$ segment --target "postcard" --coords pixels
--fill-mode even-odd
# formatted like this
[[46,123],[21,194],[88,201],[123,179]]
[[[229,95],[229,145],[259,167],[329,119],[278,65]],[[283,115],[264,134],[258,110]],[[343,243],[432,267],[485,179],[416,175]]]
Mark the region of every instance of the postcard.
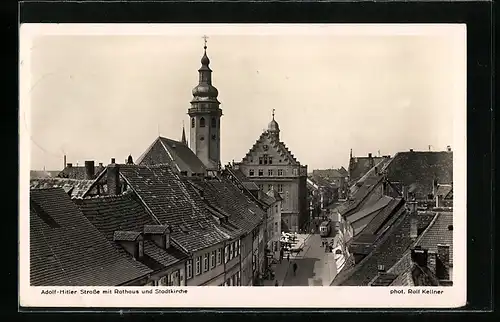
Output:
[[464,24],[207,24],[23,24],[20,28],[20,172],[19,271],[20,305],[24,307],[205,308],[451,308],[466,305],[466,32]]

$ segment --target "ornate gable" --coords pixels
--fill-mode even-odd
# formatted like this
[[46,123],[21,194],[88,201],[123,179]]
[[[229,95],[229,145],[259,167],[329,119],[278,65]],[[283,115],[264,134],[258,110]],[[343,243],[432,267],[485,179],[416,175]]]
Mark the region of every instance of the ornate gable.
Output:
[[278,164],[297,165],[300,163],[288,149],[284,143],[279,141],[275,139],[270,135],[268,131],[264,131],[256,141],[255,143],[246,155],[242,160],[242,163],[247,163],[258,162],[259,158],[266,155],[272,159],[273,164]]

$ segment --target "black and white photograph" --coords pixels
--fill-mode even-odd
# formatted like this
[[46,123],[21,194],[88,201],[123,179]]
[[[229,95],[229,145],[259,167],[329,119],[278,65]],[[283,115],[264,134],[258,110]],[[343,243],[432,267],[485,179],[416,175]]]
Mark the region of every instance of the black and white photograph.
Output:
[[21,303],[31,306],[145,306],[156,307],[203,306],[398,307],[432,306],[455,307],[465,303],[466,223],[466,29],[464,25],[230,25],[24,24],[20,32],[20,266]]

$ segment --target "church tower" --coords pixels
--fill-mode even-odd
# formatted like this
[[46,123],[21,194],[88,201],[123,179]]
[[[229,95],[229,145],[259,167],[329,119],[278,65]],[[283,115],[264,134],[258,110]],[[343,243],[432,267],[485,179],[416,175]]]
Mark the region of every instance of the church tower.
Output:
[[191,102],[191,108],[187,109],[190,117],[190,148],[204,164],[208,169],[216,169],[220,163],[220,120],[222,115],[222,111],[219,107],[220,103],[217,98],[218,96],[218,91],[212,84],[212,71],[209,66],[210,62],[206,52],[207,47],[206,42],[207,37],[205,36],[204,54],[201,60],[201,68],[198,70],[199,74],[199,84],[192,90],[193,98]]

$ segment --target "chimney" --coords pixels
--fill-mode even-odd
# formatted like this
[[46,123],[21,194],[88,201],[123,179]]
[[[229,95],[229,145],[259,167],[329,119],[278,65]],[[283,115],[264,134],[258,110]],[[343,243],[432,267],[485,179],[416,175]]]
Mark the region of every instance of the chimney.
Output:
[[92,180],[93,179],[95,174],[94,161],[85,161],[85,179],[90,180]]
[[411,218],[410,223],[410,238],[415,239],[418,237],[418,220],[415,216],[415,218]]
[[72,168],[72,163],[67,163],[67,167],[70,168]]
[[103,167],[103,163],[101,161],[99,164],[99,167]]
[[131,155],[129,155],[127,159],[127,162],[126,163],[130,165],[133,164],[134,164],[133,159]]
[[437,254],[436,271],[436,275],[438,279],[445,280],[450,280],[450,273],[449,275],[450,267],[450,246],[448,245],[444,245],[438,244],[437,247]]
[[411,152],[413,152],[413,149],[408,150]]
[[368,153],[368,158],[372,158],[372,153]]
[[63,169],[66,168],[67,162],[67,158],[65,154],[64,157],[64,164]]
[[428,265],[428,251],[427,249],[423,249],[419,246],[415,246],[415,248],[411,250],[411,258],[413,262],[414,262],[421,267],[427,267]]
[[428,252],[427,261],[427,266],[432,273],[436,274],[436,253],[434,252]]
[[108,165],[107,170],[107,179],[108,195],[116,195],[120,194],[120,184],[119,169],[119,165],[115,163],[115,159],[113,157],[111,160],[111,164]]
[[452,150],[450,145],[448,145],[447,148],[447,152],[451,152]]

